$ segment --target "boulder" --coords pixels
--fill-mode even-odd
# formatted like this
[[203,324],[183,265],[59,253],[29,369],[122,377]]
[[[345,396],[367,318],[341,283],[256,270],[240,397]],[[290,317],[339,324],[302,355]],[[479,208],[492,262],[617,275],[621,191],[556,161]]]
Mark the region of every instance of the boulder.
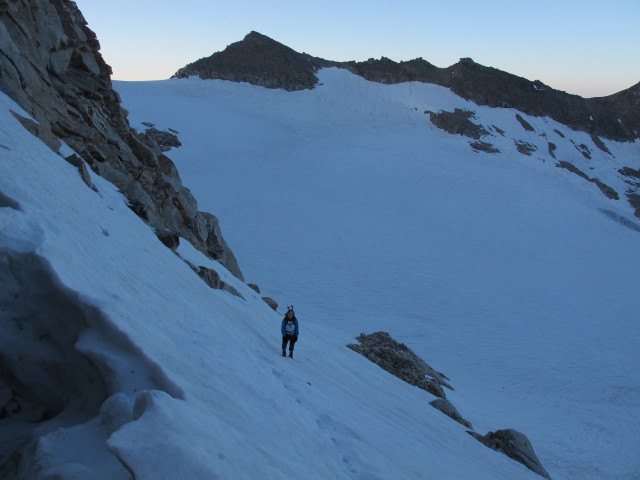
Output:
[[386,332],[376,332],[369,335],[362,333],[356,338],[361,344],[349,344],[348,347],[364,356],[385,370],[412,385],[419,387],[440,398],[446,397],[443,387],[452,388],[446,381],[446,376],[432,368],[405,345],[396,341]]
[[197,269],[197,273],[204,281],[208,285],[212,288],[217,289],[222,289],[222,283],[219,275],[216,271],[200,265]]
[[467,432],[488,447],[501,452],[524,465],[531,470],[547,479],[551,480],[550,476],[539,460],[528,438],[523,434],[513,429],[504,429],[490,432],[483,436],[471,431]]
[[178,247],[180,243],[180,238],[178,234],[169,230],[165,229],[155,229],[156,235],[161,242],[166,246],[171,249],[175,251]]
[[261,297],[263,301],[269,305],[273,310],[277,312],[278,307],[278,303],[270,297]]
[[259,294],[260,293],[260,289],[258,285],[253,283],[248,283],[247,285],[257,293]]
[[473,428],[470,422],[469,422],[463,418],[453,404],[447,399],[438,398],[428,403],[429,404],[459,423],[470,429]]

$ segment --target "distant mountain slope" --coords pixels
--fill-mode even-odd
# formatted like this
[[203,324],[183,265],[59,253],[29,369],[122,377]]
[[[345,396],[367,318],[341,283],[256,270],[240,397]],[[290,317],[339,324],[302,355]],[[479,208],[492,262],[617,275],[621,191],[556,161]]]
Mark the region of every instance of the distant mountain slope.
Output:
[[174,77],[181,78],[195,76],[205,79],[222,79],[293,91],[314,88],[318,81],[315,73],[319,68],[333,66],[346,69],[369,80],[381,83],[390,84],[414,81],[440,85],[449,88],[455,93],[480,105],[495,107],[513,108],[534,116],[547,116],[574,129],[612,140],[631,141],[640,137],[640,83],[619,93],[606,97],[587,99],[551,88],[539,81],[531,81],[494,68],[482,66],[466,58],[447,68],[439,68],[420,58],[398,63],[384,57],[378,60],[370,59],[364,62],[335,62],[297,52],[257,32],[251,32],[242,41],[231,44],[223,51],[189,64],[177,71]]

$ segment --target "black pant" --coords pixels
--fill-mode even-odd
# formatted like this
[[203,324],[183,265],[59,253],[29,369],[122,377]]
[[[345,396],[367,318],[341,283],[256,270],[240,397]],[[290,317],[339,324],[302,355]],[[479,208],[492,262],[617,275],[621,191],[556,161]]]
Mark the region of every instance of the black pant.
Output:
[[282,338],[282,350],[285,351],[288,343],[290,342],[289,351],[293,353],[294,347],[294,346],[297,340],[297,336],[293,335],[294,336],[288,335],[284,335]]

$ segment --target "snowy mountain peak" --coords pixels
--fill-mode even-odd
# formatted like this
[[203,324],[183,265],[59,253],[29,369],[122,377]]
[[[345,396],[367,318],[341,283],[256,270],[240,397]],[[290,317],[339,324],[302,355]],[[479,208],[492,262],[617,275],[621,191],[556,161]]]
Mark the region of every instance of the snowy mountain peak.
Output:
[[315,73],[321,67],[336,67],[346,69],[368,80],[386,84],[409,82],[433,83],[449,88],[455,93],[480,105],[517,109],[521,112],[540,117],[547,116],[575,129],[617,141],[630,141],[640,137],[640,106],[637,101],[629,101],[635,87],[607,97],[587,99],[551,88],[538,81],[532,81],[494,68],[481,65],[468,58],[464,58],[447,68],[436,67],[422,58],[397,63],[383,56],[378,60],[338,62],[302,54],[262,34],[251,32],[242,41],[229,45],[225,50],[194,62],[180,69],[173,77],[180,78],[195,76],[205,79],[219,79],[249,83],[269,88],[281,88],[292,91],[314,88],[319,81]]

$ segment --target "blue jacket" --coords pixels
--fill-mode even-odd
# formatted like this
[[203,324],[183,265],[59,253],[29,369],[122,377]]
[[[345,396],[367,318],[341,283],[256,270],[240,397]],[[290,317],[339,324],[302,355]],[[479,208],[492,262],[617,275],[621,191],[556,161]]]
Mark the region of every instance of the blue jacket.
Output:
[[[281,329],[281,333],[283,337],[287,334],[285,330],[285,326],[288,320],[286,317],[282,320]],[[295,334],[296,338],[299,335],[298,322],[296,317],[294,316],[292,320],[295,326]]]

